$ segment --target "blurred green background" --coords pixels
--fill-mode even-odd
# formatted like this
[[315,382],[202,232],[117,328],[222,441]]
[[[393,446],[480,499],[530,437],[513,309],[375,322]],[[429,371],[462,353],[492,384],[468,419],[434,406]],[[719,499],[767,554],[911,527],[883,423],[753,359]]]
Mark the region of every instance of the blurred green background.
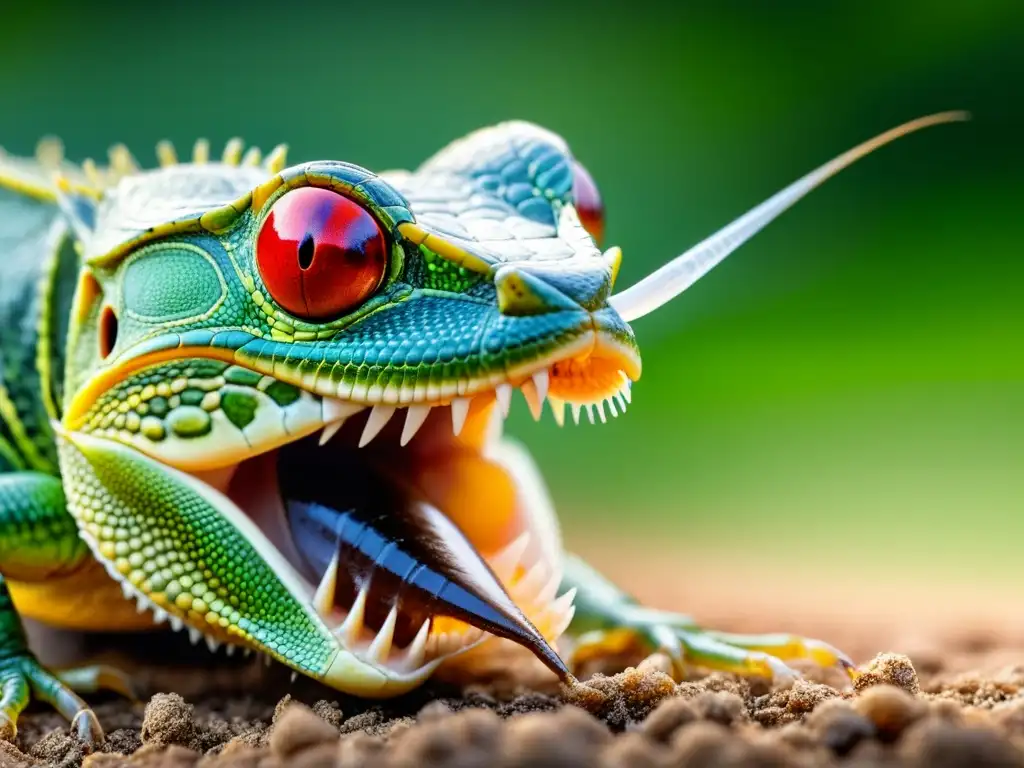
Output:
[[514,117],[536,121],[564,135],[600,184],[608,210],[608,241],[625,249],[620,285],[628,285],[819,163],[870,136],[910,118],[947,109],[970,109],[973,122],[933,128],[889,146],[826,184],[671,305],[636,323],[645,369],[627,416],[605,426],[555,427],[549,416],[534,426],[520,401],[509,429],[534,448],[572,540],[575,535],[656,536],[660,546],[796,552],[836,563],[915,562],[936,553],[976,574],[1018,568],[1024,522],[1024,2],[869,1],[838,3],[737,0],[667,3],[259,3],[248,3],[20,4],[0,24],[0,140],[10,152],[29,152],[40,135],[59,134],[73,157],[100,156],[113,141],[125,141],[148,163],[160,137],[185,145],[202,135],[218,146],[235,134],[265,148],[285,140],[295,161],[332,157],[379,169],[413,166],[446,143],[480,126]]

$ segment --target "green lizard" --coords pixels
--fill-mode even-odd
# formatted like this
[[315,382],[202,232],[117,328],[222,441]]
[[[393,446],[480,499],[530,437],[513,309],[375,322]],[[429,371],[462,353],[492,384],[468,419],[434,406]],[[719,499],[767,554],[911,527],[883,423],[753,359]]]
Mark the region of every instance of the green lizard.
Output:
[[853,669],[847,658],[827,644],[788,635],[738,636],[702,629],[687,617],[645,608],[561,548],[559,530],[539,472],[526,452],[500,431],[515,388],[538,419],[546,402],[558,421],[624,412],[642,365],[630,322],[666,303],[823,180],[891,139],[961,115],[950,113],[908,123],[859,146],[812,172],[636,285],[613,296],[621,255],[617,247],[602,252],[603,213],[597,187],[561,137],[530,123],[510,122],[471,133],[412,171],[375,174],[349,163],[321,161],[287,166],[283,147],[264,157],[233,139],[218,160],[200,140],[188,162],[179,162],[170,144],[157,145],[158,167],[142,171],[124,146],[112,148],[108,165],[70,163],[56,140],[43,141],[35,159],[0,156],[0,724],[3,737],[14,737],[17,717],[32,695],[57,708],[84,740],[102,739],[102,729],[78,692],[124,686],[124,678],[98,667],[57,674],[42,667],[27,645],[20,616],[79,630],[146,629],[164,621],[211,646],[254,650],[338,690],[371,697],[397,696],[436,674],[467,676],[503,642],[525,646],[565,681],[589,655],[629,643],[666,652],[675,663],[767,676],[791,674],[785,660],[802,657]]

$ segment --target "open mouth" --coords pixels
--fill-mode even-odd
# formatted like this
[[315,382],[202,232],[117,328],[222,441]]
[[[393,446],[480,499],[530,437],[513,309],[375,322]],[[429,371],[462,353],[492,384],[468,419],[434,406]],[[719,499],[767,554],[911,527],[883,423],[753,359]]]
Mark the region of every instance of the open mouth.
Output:
[[436,405],[365,406],[339,400],[323,399],[323,428],[229,466],[190,474],[225,495],[263,534],[253,543],[268,562],[287,569],[301,601],[310,608],[351,655],[399,684],[425,679],[441,666],[464,668],[479,656],[465,652],[508,640],[528,649],[561,679],[570,675],[553,646],[573,619],[573,593],[558,594],[561,578],[561,542],[544,484],[527,454],[501,432],[516,388],[537,419],[548,402],[560,424],[567,405],[578,420],[581,411],[617,414],[628,403],[631,359],[607,353],[578,360],[566,359],[490,391]]

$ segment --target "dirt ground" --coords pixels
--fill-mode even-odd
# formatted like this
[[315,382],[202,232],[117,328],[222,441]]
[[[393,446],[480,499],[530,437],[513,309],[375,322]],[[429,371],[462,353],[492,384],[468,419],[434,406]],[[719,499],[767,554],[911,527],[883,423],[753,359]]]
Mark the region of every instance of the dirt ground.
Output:
[[138,704],[102,694],[90,698],[107,733],[107,743],[86,756],[58,717],[37,704],[22,718],[16,745],[0,745],[0,766],[184,766],[256,768],[322,766],[830,766],[1024,766],[1024,583],[1018,596],[1010,583],[1000,592],[957,586],[955,578],[883,578],[878,569],[789,569],[719,552],[704,555],[628,557],[599,543],[577,548],[651,606],[686,610],[707,626],[734,631],[792,631],[833,642],[851,654],[864,673],[851,688],[838,673],[798,665],[806,678],[774,690],[764,681],[742,681],[720,674],[700,675],[678,684],[665,675],[664,658],[609,658],[575,690],[557,690],[529,659],[516,656],[496,666],[495,678],[466,691],[435,684],[394,701],[376,704],[344,697],[303,680],[291,684],[286,669],[192,649],[181,635],[90,638],[75,645],[37,632],[55,664],[80,655],[132,665],[144,697]]

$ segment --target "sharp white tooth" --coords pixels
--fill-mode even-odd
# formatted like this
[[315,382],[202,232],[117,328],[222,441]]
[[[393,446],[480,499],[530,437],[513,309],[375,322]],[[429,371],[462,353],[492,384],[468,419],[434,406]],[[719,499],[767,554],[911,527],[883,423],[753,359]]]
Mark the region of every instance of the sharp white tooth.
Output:
[[407,412],[406,419],[400,439],[400,445],[405,446],[415,435],[422,426],[429,415],[432,406],[424,405],[414,405],[408,407]]
[[443,655],[452,653],[462,648],[461,633],[455,632],[448,632],[441,635],[438,650],[438,655]]
[[609,410],[612,417],[618,417],[618,412],[613,398],[609,398],[606,400]]
[[341,625],[333,633],[340,638],[347,648],[351,649],[355,647],[363,628],[365,609],[369,585],[367,584],[360,589],[350,611]]
[[141,598],[137,601],[137,608],[136,606],[137,613],[141,614],[145,612],[149,607],[148,602]]
[[563,427],[565,422],[565,402],[549,396],[548,401],[551,407],[552,413],[555,420],[559,427]]
[[590,423],[593,424],[595,423],[594,407],[593,404],[586,404],[586,410]]
[[453,430],[453,434],[457,436],[461,433],[469,413],[471,401],[471,398],[456,398],[451,401],[450,406],[451,410]]
[[268,654],[264,654],[263,657],[264,665],[269,668],[271,666],[272,662],[271,656]]
[[604,401],[602,400],[596,404],[597,409],[601,423],[606,423],[607,419],[604,408]]
[[531,414],[536,422],[540,420],[543,410],[543,400],[539,398],[534,384],[532,380],[527,380],[521,385],[520,389],[526,401]]
[[429,636],[430,624],[430,619],[425,620],[417,634],[406,650],[404,658],[404,662],[407,669],[414,670],[422,666],[425,659],[427,640]]
[[543,587],[548,576],[546,567],[542,560],[534,564],[523,578],[513,588],[516,595],[521,602],[535,602],[539,592]]
[[394,414],[396,410],[395,406],[385,405],[375,405],[372,409],[359,441],[359,447],[363,447],[376,437],[378,433],[382,430]]
[[379,632],[365,652],[365,658],[378,665],[385,665],[392,646],[394,629],[396,625],[398,612],[397,605],[393,605]]
[[620,412],[624,414],[626,410],[626,402],[622,392],[615,393],[614,397],[617,402],[619,406]]
[[552,602],[562,581],[561,574],[556,571],[549,578],[546,584],[542,587],[538,593],[535,601],[537,605],[546,606]]
[[201,632],[198,630],[190,627],[188,630],[189,637],[191,644],[196,645],[199,643],[203,636]]
[[235,654],[236,646],[229,644],[225,648],[225,652],[228,657],[231,657]]
[[552,602],[548,609],[548,616],[551,618],[552,626],[555,636],[561,635],[569,625],[575,612],[575,606],[573,603],[576,593],[576,588],[572,588]]
[[133,591],[131,584],[125,579],[120,582],[120,584],[123,594],[126,599],[130,599],[132,597]]
[[496,399],[504,417],[508,417],[510,410],[512,394],[512,386],[506,383],[498,385],[495,390]]
[[582,405],[575,403],[571,404],[571,411],[573,420],[576,425],[579,425]]
[[577,591],[577,587],[572,587],[556,599],[552,601],[548,609],[548,615],[555,617],[559,617],[563,615],[572,608]]
[[246,659],[252,655],[253,651],[251,648],[247,646],[243,648],[243,655]]
[[553,636],[558,637],[562,635],[568,628],[571,623],[576,611],[576,605],[571,605],[560,619],[552,622],[551,629]]
[[168,619],[173,630],[176,631],[180,631],[184,626],[184,622],[178,617],[172,614],[168,614]]
[[428,650],[429,655],[435,658],[446,655],[457,649],[462,644],[458,642],[454,633],[439,633],[441,634],[431,635],[431,640]]
[[205,636],[205,641],[208,648],[211,653],[216,653],[221,644],[215,639],[209,636]]
[[426,654],[432,657],[437,657],[441,646],[441,641],[444,636],[444,633],[440,633],[436,634],[430,634],[426,644]]
[[536,391],[537,396],[541,404],[546,400],[548,394],[550,379],[548,370],[544,369],[533,374],[532,378]]
[[290,683],[294,684],[296,681],[298,677],[298,673],[296,671],[292,671],[290,677]]
[[494,557],[490,567],[503,583],[507,584],[513,578],[530,541],[530,532],[525,532]]
[[313,598],[313,608],[323,617],[329,616],[333,610],[339,559],[339,551],[337,548],[317,588]]
[[325,397],[322,401],[322,419],[326,423],[342,422],[351,416],[365,408],[365,406],[331,397]]
[[322,432],[319,441],[319,445],[323,446],[329,442],[334,437],[344,424],[344,421],[337,421],[326,426]]

